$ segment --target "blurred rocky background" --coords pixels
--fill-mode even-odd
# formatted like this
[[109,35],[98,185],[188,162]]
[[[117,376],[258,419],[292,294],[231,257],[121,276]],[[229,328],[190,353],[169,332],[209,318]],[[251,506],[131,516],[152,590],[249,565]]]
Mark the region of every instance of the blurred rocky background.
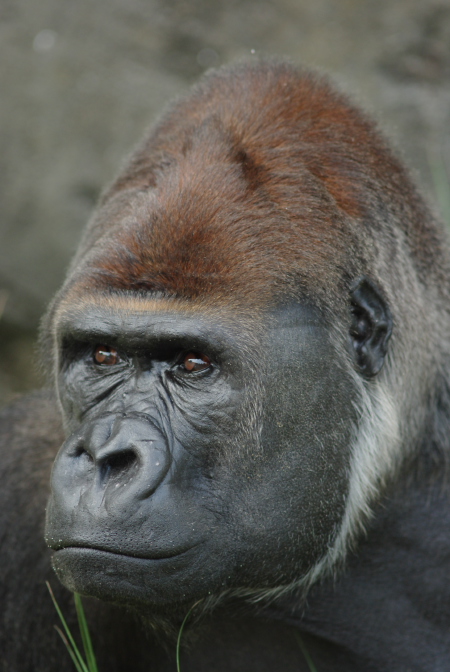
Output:
[[450,166],[450,0],[221,0],[12,0],[0,1],[0,405],[18,393],[40,384],[36,366],[35,336],[41,313],[64,276],[64,270],[101,188],[114,176],[123,158],[170,99],[183,91],[207,69],[251,54],[277,54],[329,71],[343,88],[374,115],[408,161],[434,205],[450,217],[449,184],[446,168]]

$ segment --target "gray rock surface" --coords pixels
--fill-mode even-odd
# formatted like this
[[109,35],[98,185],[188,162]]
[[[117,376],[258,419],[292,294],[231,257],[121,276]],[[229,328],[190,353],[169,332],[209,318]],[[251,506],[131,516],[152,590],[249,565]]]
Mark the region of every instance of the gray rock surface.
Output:
[[123,157],[171,98],[184,91],[205,69],[254,53],[287,55],[294,61],[325,69],[380,121],[434,200],[437,192],[448,217],[450,212],[449,187],[444,165],[450,166],[450,0],[208,0],[3,0],[0,9],[0,378],[0,404],[14,393],[36,384],[33,341],[39,317],[61,280],[82,228],[103,185],[115,175]]

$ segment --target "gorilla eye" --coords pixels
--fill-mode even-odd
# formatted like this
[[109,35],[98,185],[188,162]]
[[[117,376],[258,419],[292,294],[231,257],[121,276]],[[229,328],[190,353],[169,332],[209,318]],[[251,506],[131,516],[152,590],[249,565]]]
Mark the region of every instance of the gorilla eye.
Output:
[[204,371],[211,367],[211,361],[209,357],[205,355],[197,353],[190,352],[183,357],[181,364],[181,368],[186,372],[190,373],[194,373]]
[[101,365],[108,366],[112,366],[118,364],[121,360],[118,352],[116,349],[106,345],[97,345],[94,351],[93,358],[95,363]]

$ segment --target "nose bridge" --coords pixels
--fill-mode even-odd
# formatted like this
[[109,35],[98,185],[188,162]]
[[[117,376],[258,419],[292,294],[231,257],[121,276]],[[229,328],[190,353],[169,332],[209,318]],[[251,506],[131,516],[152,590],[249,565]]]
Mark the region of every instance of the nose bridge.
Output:
[[85,444],[85,448],[94,461],[97,459],[98,448],[108,443],[115,432],[118,418],[117,414],[109,413],[100,417],[94,422],[90,422],[82,433]]
[[[136,416],[128,416],[124,414],[123,416],[118,416],[114,419],[109,432],[105,441],[91,446],[94,460],[99,463],[111,456],[127,450],[133,450],[142,463],[145,461],[145,453],[155,451],[162,452],[167,452],[168,448],[167,442],[161,431],[158,429],[152,421]],[[100,438],[107,435],[99,431],[98,436]]]
[[136,431],[136,424],[134,419],[127,418],[126,414],[112,414],[102,418],[103,422],[95,423],[92,429],[88,440],[89,444],[89,451],[96,463],[100,463],[110,455],[113,455],[132,447],[134,442],[137,438]]

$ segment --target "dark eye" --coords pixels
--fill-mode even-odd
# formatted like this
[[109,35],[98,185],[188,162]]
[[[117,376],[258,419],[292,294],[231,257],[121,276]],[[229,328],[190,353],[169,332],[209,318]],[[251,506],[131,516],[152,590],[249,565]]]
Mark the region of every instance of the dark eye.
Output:
[[182,370],[188,373],[194,373],[204,371],[211,367],[211,361],[209,357],[203,354],[191,352],[184,356],[180,364]]
[[105,345],[97,345],[94,350],[93,357],[95,363],[100,365],[107,366],[112,366],[118,364],[121,360],[120,356],[118,352],[115,348]]

